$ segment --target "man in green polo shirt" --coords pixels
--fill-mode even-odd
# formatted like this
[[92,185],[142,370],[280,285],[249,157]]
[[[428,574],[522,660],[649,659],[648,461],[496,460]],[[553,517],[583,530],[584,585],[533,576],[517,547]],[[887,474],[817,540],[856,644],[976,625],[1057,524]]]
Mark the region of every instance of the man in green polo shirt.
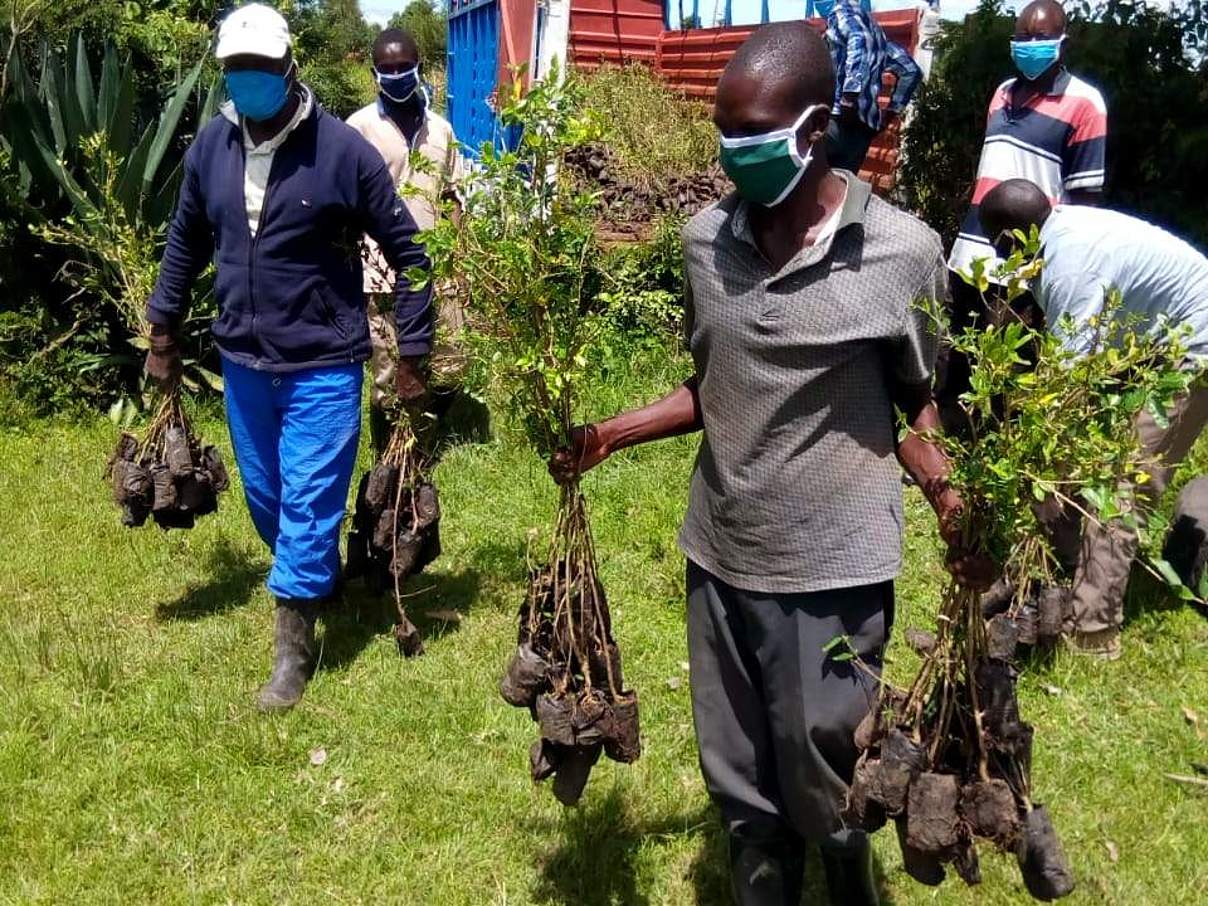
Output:
[[[849,663],[831,661],[823,646],[842,635],[865,663],[877,670],[893,619],[893,582],[900,569],[903,514],[899,463],[909,471],[935,508],[944,536],[951,539],[962,502],[947,484],[943,453],[914,432],[898,440],[895,405],[918,433],[934,430],[939,422],[929,394],[937,339],[916,300],[946,295],[947,271],[938,236],[919,221],[876,198],[851,173],[829,168],[824,145],[835,83],[828,48],[803,22],[788,22],[761,27],[739,49],[718,83],[714,120],[721,134],[721,160],[738,191],[693,218],[685,228],[688,339],[696,374],[658,403],[576,430],[574,448],[555,455],[550,468],[560,480],[593,467],[618,448],[698,430],[703,434],[679,545],[687,557],[689,672],[696,730],[705,782],[729,832],[732,888],[738,904],[793,904],[800,902],[805,843],[820,845],[832,902],[852,906],[877,902],[866,834],[844,828],[840,814],[856,758],[853,730],[876,700],[875,683]],[[976,588],[987,583],[984,561],[952,554],[953,572]]]

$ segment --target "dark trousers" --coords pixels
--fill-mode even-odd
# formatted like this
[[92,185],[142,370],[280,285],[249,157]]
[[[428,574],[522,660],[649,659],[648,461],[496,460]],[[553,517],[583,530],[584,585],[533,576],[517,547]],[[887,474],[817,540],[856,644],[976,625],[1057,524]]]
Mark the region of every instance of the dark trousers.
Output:
[[847,170],[858,174],[867,155],[869,148],[877,133],[863,123],[842,124],[833,116],[828,125],[826,140],[828,162],[833,167]]
[[878,674],[892,622],[894,602],[892,582],[804,594],[762,594],[735,589],[689,561],[687,569],[689,658],[694,720],[704,780],[732,838],[802,850],[806,839],[835,848],[864,843],[864,833],[844,829],[840,816],[857,757],[852,733],[877,700],[876,680],[851,662],[835,662],[823,649],[834,637],[848,636],[851,648],[865,665]]

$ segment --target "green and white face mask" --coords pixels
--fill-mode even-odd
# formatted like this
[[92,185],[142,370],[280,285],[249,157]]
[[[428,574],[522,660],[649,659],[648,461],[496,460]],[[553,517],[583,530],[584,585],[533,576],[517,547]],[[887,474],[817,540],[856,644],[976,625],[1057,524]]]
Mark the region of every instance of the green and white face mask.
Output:
[[772,207],[782,202],[796,186],[811,163],[813,151],[812,143],[803,157],[798,150],[797,133],[808,118],[818,109],[828,109],[826,104],[816,104],[808,107],[791,126],[758,135],[729,138],[724,136],[720,137],[720,162],[725,172],[734,183],[740,195],[750,202]]

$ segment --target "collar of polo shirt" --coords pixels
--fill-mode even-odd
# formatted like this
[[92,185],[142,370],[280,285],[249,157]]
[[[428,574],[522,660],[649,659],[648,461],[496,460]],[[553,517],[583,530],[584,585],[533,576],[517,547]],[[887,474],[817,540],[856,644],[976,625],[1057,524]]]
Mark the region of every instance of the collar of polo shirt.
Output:
[[[872,191],[870,184],[835,171],[848,184],[839,221],[827,243],[803,248],[780,271],[780,277],[802,265],[809,266],[820,260],[829,249],[830,244],[843,229],[851,225],[864,222],[865,214]],[[758,251],[758,247],[751,229],[749,217],[750,203],[740,198],[731,216],[730,228],[734,237]]]

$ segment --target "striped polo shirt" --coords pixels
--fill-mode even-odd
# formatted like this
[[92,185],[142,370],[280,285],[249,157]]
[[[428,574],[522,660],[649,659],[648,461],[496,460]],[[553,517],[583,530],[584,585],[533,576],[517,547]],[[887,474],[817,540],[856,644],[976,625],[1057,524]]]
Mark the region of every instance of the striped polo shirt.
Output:
[[1025,178],[1040,187],[1054,205],[1067,201],[1070,191],[1102,189],[1104,183],[1107,122],[1106,107],[1099,90],[1063,69],[1047,94],[1035,96],[1021,107],[1012,107],[1011,96],[1016,79],[1009,79],[996,90],[990,104],[986,132],[971,204],[947,262],[951,270],[968,269],[976,258],[995,258],[991,242],[985,237],[979,219],[980,200],[999,183],[1014,178]]

